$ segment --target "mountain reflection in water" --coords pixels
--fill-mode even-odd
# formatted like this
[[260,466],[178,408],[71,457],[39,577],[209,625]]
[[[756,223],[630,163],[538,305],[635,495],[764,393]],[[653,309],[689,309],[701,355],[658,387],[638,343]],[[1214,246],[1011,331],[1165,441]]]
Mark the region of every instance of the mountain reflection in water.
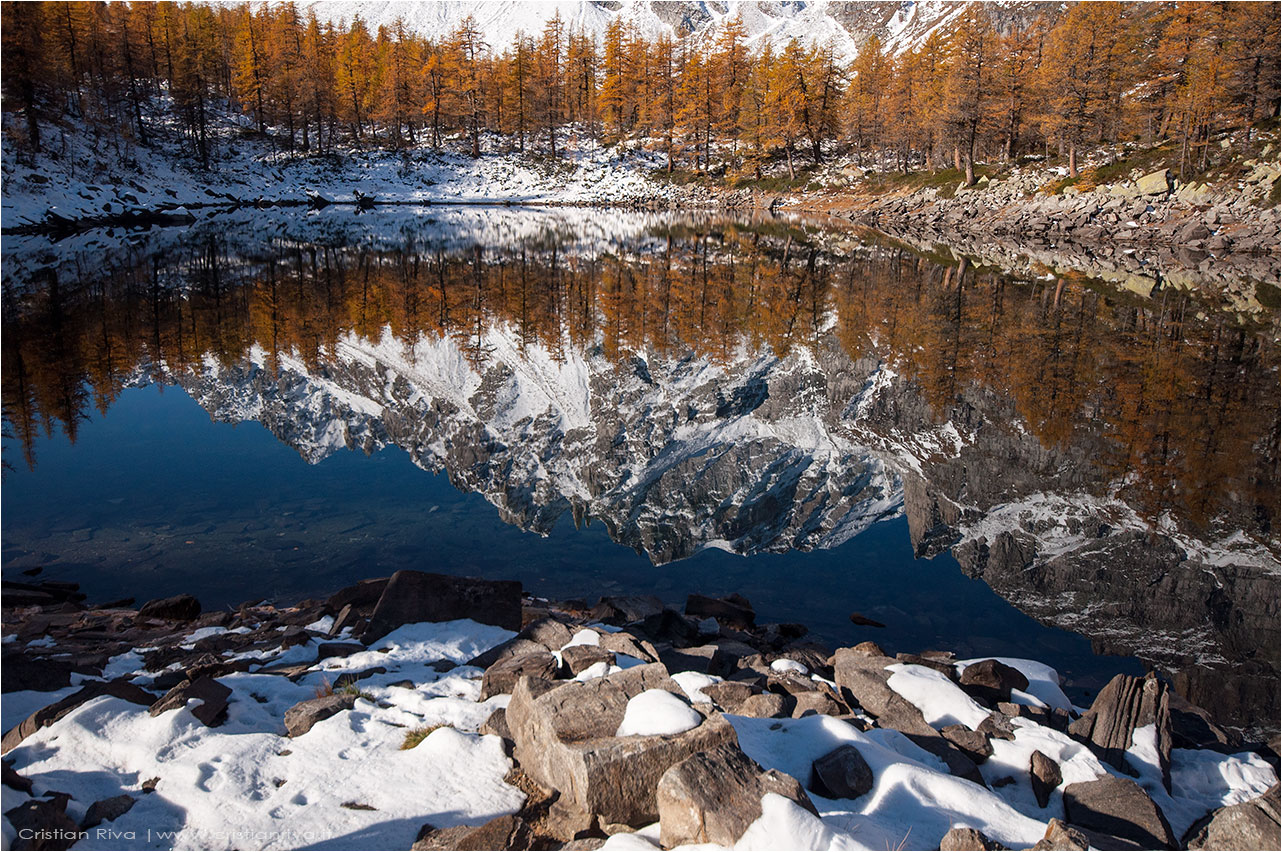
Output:
[[400,446],[423,468],[446,472],[456,488],[482,494],[510,525],[546,533],[564,516],[602,522],[612,538],[663,564],[712,547],[743,554],[832,548],[902,511],[917,555],[951,551],[963,568],[1038,620],[1086,634],[1104,652],[1136,655],[1170,673],[1183,694],[1244,728],[1272,728],[1278,709],[1278,389],[1276,323],[1260,329],[1203,309],[1191,294],[1163,291],[1144,301],[1081,278],[1015,279],[949,256],[927,257],[876,238],[785,223],[694,222],[621,215],[614,229],[575,216],[492,211],[475,217],[421,212],[370,219],[291,221],[274,232],[254,218],[165,240],[115,243],[109,255],[52,247],[41,262],[6,263],[2,374],[7,466],[37,466],[39,435],[58,427],[71,439],[92,408],[104,414],[126,387],[178,384],[219,420],[260,422],[313,463],[342,448]]

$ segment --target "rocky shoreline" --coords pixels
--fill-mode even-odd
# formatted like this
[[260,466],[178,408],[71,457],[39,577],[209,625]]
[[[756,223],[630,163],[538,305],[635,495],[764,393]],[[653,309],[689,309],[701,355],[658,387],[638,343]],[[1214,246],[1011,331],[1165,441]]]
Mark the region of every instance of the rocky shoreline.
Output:
[[[1277,744],[1243,744],[1155,676],[1114,678],[1084,711],[1065,699],[1053,668],[1029,660],[958,660],[946,650],[889,656],[873,642],[833,650],[811,640],[802,624],[760,624],[746,598],[690,596],[681,612],[652,597],[603,597],[596,603],[542,600],[523,593],[520,584],[402,571],[289,607],[251,601],[232,611],[204,613],[191,596],[87,606],[74,584],[5,582],[3,686],[7,701],[33,709],[4,733],[4,835],[11,848],[128,848],[166,799],[187,809],[172,848],[204,847],[217,819],[289,826],[292,820],[318,820],[355,848],[373,835],[338,831],[349,824],[390,832],[376,848],[511,849],[676,848],[690,843],[747,848],[873,848],[907,824],[909,848],[990,849],[1275,848],[1278,838]],[[488,813],[445,808],[420,789],[393,823],[397,781],[336,776],[335,808],[307,818],[276,801],[287,794],[307,804],[310,767],[249,789],[245,814],[231,780],[253,772],[230,756],[226,768],[199,762],[200,780],[189,790],[182,781],[201,739],[222,737],[221,755],[232,739],[260,741],[259,761],[288,761],[290,752],[332,736],[340,758],[366,747],[365,761],[395,756],[468,754],[460,795],[482,802],[494,786]],[[120,724],[158,732],[158,754],[115,755]],[[228,815],[204,817],[197,803],[211,800]],[[271,849],[271,836],[244,845]],[[451,630],[469,641],[440,639]]]

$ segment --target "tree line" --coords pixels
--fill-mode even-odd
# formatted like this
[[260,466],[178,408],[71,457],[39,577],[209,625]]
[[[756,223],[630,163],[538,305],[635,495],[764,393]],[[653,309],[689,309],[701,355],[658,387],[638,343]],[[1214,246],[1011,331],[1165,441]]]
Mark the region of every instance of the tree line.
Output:
[[47,125],[76,117],[100,132],[145,144],[167,123],[176,123],[193,158],[208,166],[218,155],[217,110],[238,109],[257,132],[296,154],[326,153],[350,145],[393,148],[460,146],[475,157],[490,149],[560,155],[572,135],[609,143],[638,139],[663,153],[667,167],[718,175],[760,175],[776,164],[792,177],[839,151],[903,171],[952,165],[974,183],[976,161],[1012,160],[1029,153],[1063,154],[1074,177],[1082,148],[1101,143],[1171,139],[1179,142],[1182,164],[1205,166],[1214,133],[1276,119],[1279,111],[1279,3],[1258,2],[1075,3],[1029,15],[972,2],[951,25],[897,56],[872,35],[848,64],[831,45],[751,43],[741,17],[727,21],[713,34],[650,38],[615,19],[599,41],[556,16],[539,32],[518,35],[511,44],[491,44],[470,16],[441,39],[416,35],[401,20],[372,32],[360,17],[338,26],[290,3],[257,4],[10,2],[2,4],[5,132],[26,151],[47,149]]

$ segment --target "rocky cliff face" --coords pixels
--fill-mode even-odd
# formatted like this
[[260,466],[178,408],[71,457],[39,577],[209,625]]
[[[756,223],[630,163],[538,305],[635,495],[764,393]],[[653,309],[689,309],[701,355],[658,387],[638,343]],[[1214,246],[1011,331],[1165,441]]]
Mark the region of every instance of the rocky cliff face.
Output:
[[631,357],[612,363],[598,350],[566,349],[561,358],[500,326],[483,334],[484,363],[475,362],[452,338],[406,346],[387,333],[379,342],[348,336],[320,369],[255,350],[238,364],[170,375],[219,420],[258,420],[313,463],[339,449],[401,446],[425,469],[446,472],[457,487],[483,494],[510,524],[547,532],[563,514],[603,521],[615,540],[664,563],[711,546],[745,554],[831,547],[904,510],[919,555],[951,549],[965,569],[1037,619],[1088,635],[1102,652],[1134,654],[1171,673],[1191,700],[1220,707],[1229,722],[1248,727],[1276,715],[1278,608],[1275,561],[1267,551],[1240,538],[1216,543],[1155,528],[1109,489],[1093,459],[1105,438],[1089,429],[1062,448],[1048,449],[1021,428],[1012,404],[988,390],[970,387],[942,420],[910,381],[871,359],[852,360],[834,340],[781,357],[744,355],[720,366],[698,355]]

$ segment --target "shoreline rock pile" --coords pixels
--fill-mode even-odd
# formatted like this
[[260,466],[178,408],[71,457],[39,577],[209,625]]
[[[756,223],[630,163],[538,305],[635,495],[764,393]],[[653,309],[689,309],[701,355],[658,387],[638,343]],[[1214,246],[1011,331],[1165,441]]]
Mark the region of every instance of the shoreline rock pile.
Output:
[[[4,633],[22,639],[4,644],[4,690],[51,691],[83,681],[83,688],[33,713],[4,735],[4,753],[93,698],[109,695],[149,708],[153,716],[187,706],[209,728],[223,724],[233,692],[217,678],[248,670],[297,680],[323,660],[364,653],[401,625],[465,618],[519,632],[465,663],[479,673],[481,700],[511,695],[477,731],[499,737],[515,766],[506,781],[527,794],[521,809],[476,826],[422,827],[413,849],[591,849],[656,822],[662,848],[705,842],[732,848],[767,811],[790,807],[819,817],[813,798],[853,801],[871,792],[885,768],[848,741],[815,758],[802,778],[764,767],[746,753],[730,717],[777,721],[772,726],[821,715],[858,732],[893,731],[979,791],[1027,783],[1039,806],[1054,812],[1036,849],[1274,848],[1278,837],[1278,786],[1257,799],[1210,812],[1178,838],[1154,797],[1137,781],[1136,749],[1151,749],[1170,793],[1172,748],[1209,748],[1228,753],[1244,748],[1205,713],[1182,702],[1158,676],[1115,676],[1085,712],[1029,699],[1038,688],[1018,667],[993,659],[959,663],[950,652],[889,655],[872,641],[830,652],[796,624],[758,624],[751,604],[738,594],[718,599],[692,594],[681,612],[650,596],[606,596],[597,603],[543,601],[522,595],[520,584],[403,570],[291,608],[249,603],[235,612],[204,613],[189,595],[149,602],[136,611],[120,605],[86,609],[70,589],[17,588],[13,604],[6,589]],[[1068,783],[1056,759],[1034,750],[1025,781],[980,772],[998,742],[1033,724],[1070,738],[1118,773]],[[129,794],[94,801],[79,824],[67,815],[68,793],[30,798],[5,813],[12,826],[72,833],[124,815],[136,802]],[[333,692],[297,703],[283,714],[282,726],[289,738],[303,737],[318,723],[354,708],[362,680],[388,670],[376,666],[345,674]],[[956,826],[943,837],[939,849],[1006,849],[974,828]],[[108,659],[127,652],[141,653],[146,675],[112,679]],[[904,686],[903,678],[957,699],[943,715]],[[276,663],[248,652],[306,647],[315,642],[316,657]],[[6,763],[3,784],[31,796],[32,782]],[[1259,747],[1277,771],[1277,753]]]

